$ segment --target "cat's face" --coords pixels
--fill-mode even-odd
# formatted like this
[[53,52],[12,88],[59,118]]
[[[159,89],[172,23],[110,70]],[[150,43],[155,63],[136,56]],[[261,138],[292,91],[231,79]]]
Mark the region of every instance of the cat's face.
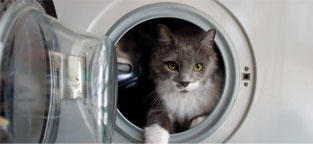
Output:
[[181,92],[186,93],[194,90],[198,88],[210,79],[212,75],[217,68],[216,60],[217,62],[216,54],[213,49],[215,33],[216,33],[215,29],[211,29],[205,33],[197,34],[191,36],[179,35],[175,35],[171,33],[167,27],[163,25],[159,25],[158,34],[158,49],[154,52],[152,56],[151,63],[152,72],[158,84],[165,85]]

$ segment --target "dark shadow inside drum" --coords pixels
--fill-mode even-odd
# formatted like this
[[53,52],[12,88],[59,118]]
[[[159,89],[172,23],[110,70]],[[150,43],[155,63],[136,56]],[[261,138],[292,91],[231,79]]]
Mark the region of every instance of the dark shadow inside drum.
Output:
[[[125,33],[117,43],[116,48],[118,63],[118,108],[122,115],[132,123],[137,126],[141,128],[145,127],[146,121],[146,116],[149,109],[152,104],[155,95],[154,90],[154,86],[153,82],[149,78],[149,61],[151,52],[157,45],[157,28],[158,24],[164,24],[171,30],[184,28],[185,26],[192,27],[199,29],[199,27],[189,22],[183,20],[171,18],[157,18],[139,24]],[[222,57],[220,53],[217,45],[215,45],[215,50],[218,55],[218,66],[224,70],[224,63]]]

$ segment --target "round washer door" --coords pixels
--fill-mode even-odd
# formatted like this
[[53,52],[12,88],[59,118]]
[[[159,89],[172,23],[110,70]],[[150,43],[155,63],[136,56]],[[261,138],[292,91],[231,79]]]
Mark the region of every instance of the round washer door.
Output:
[[43,9],[36,1],[23,0],[21,1],[6,1],[1,3],[0,16],[0,100],[1,104],[0,113],[0,131],[1,135],[0,142],[27,142],[31,143],[74,142],[87,142],[91,143],[100,142],[109,142],[111,141],[114,128],[116,103],[116,59],[113,45],[109,39],[104,37],[99,37],[78,34],[66,28],[55,19],[46,15]]

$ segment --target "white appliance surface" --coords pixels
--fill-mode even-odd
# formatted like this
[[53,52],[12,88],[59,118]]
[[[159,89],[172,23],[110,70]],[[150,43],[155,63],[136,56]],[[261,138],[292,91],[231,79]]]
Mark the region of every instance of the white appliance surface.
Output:
[[114,0],[53,0],[53,1],[56,11],[58,19],[66,26],[71,28],[74,30],[82,31],[86,31],[86,30],[92,21],[98,14],[102,9],[103,9],[109,4],[113,3]]
[[313,18],[313,1],[307,0],[301,0],[297,1],[291,0],[280,0],[276,1],[264,0],[223,0],[222,2],[234,15],[240,22],[247,33],[253,47],[256,60],[257,74],[257,83],[254,101],[246,119],[231,140],[237,142],[313,142],[313,60]]
[[[251,43],[255,57],[257,74],[256,79],[256,88],[254,98],[249,111],[246,117],[239,128],[235,132],[228,142],[313,142],[313,1],[309,0],[278,0],[274,1],[270,0],[220,0],[219,2],[229,10],[242,26],[248,37]],[[66,25],[80,31],[85,31],[99,12],[113,4],[120,3],[121,0],[54,0],[58,19]],[[121,5],[120,9],[125,8]],[[136,0],[132,1],[136,4]]]

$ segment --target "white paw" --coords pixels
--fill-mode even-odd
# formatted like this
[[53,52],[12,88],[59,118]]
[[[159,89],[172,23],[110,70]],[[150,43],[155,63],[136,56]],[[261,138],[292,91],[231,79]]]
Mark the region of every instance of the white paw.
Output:
[[196,126],[202,122],[208,117],[206,116],[200,116],[198,117],[191,122],[190,127],[191,128],[195,127]]
[[147,127],[145,127],[144,132],[145,143],[148,144],[167,144],[168,142],[168,140],[170,136],[168,131],[160,126],[161,125],[156,124],[152,124],[154,125],[151,125]]

